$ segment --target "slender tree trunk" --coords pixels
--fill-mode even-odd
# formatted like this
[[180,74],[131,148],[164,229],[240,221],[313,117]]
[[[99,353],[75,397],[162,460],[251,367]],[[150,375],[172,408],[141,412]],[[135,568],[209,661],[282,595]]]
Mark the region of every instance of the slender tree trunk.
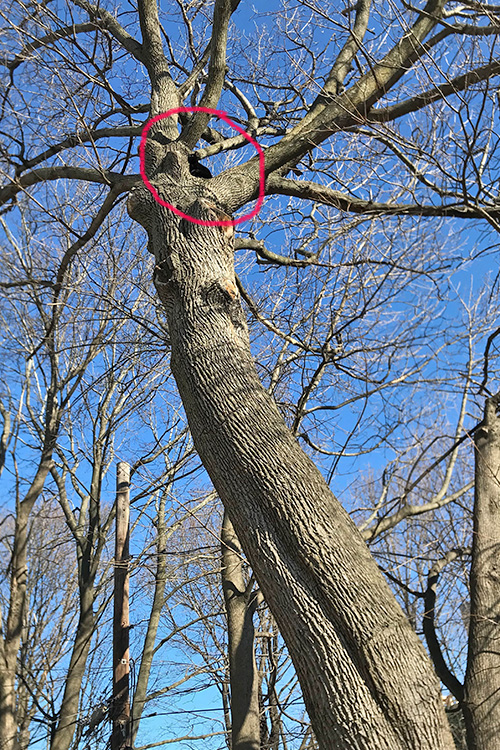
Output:
[[498,396],[486,400],[483,426],[476,432],[475,441],[475,493],[472,559],[470,579],[471,604],[468,659],[465,683],[464,717],[466,723],[468,750],[500,750],[500,419],[496,412],[500,400]]
[[80,587],[80,615],[66,678],[64,690],[57,727],[54,732],[51,750],[67,750],[71,745],[77,725],[76,721],[79,707],[82,683],[84,677],[87,660],[95,625],[93,608],[94,598],[93,579],[92,582]]
[[241,548],[229,517],[226,511],[224,517],[221,536],[222,564],[222,581],[227,617],[228,645],[230,672],[231,704],[231,750],[260,750],[259,685],[254,649],[254,633],[253,616],[255,608],[255,594],[246,591],[242,570]]
[[167,576],[167,557],[166,553],[167,537],[165,518],[165,506],[167,493],[163,492],[157,514],[156,527],[157,531],[156,548],[157,554],[154,593],[145,639],[141,654],[140,668],[138,673],[136,687],[133,698],[132,715],[132,741],[135,743],[143,710],[146,702],[149,678],[155,651],[155,643],[164,602]]
[[[280,739],[283,735],[283,731],[282,718],[278,706],[278,697],[276,689],[278,641],[276,626],[271,615],[269,625],[270,635],[267,639],[267,657],[270,670],[271,670],[268,681],[268,708],[270,724],[269,732],[265,737],[265,742],[261,739],[262,750],[279,750]],[[263,735],[261,731],[261,738]]]
[[20,503],[17,510],[14,533],[13,551],[11,561],[11,570],[9,610],[5,630],[2,626],[0,649],[0,746],[3,750],[17,750],[19,746],[17,732],[16,695],[17,658],[21,640],[22,628],[26,604],[26,579],[27,573],[26,566],[29,514],[32,508]]
[[17,661],[27,604],[26,600],[27,582],[27,551],[30,515],[34,505],[42,491],[50,466],[52,442],[49,448],[44,448],[43,457],[30,488],[24,499],[17,506],[14,532],[13,549],[10,565],[11,572],[9,596],[9,609],[6,622],[0,622],[0,750],[17,750],[19,746],[17,734],[16,695]]
[[[250,352],[249,339],[234,276],[232,226],[199,226],[160,206],[142,183],[130,191],[129,213],[149,230],[149,248],[156,256],[156,285],[167,312],[172,351],[171,366],[183,401],[196,448],[224,504],[290,652],[319,745],[324,750],[452,750],[453,744],[442,704],[438,682],[424,648],[410,626],[352,520],[332,494],[323,477],[290,434],[274,402],[259,381]],[[230,220],[214,201],[224,199],[224,186],[212,180],[206,188],[189,175],[186,155],[174,143],[169,149],[169,171],[174,180],[161,176],[157,186],[168,202],[199,221]]]

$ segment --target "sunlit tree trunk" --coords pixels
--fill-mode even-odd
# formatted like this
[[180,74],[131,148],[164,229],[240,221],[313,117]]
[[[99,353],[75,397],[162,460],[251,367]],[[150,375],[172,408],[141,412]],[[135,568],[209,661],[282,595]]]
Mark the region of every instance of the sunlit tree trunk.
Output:
[[51,750],[67,750],[71,745],[77,726],[76,719],[78,715],[83,678],[84,678],[87,660],[94,631],[94,614],[93,610],[94,594],[93,582],[80,585],[80,615],[64,688],[64,692],[61,707],[59,714],[57,727],[54,732]]
[[[424,649],[408,623],[352,520],[331,492],[319,471],[303,452],[287,428],[273,400],[260,384],[251,355],[248,334],[234,275],[232,226],[199,226],[159,206],[145,186],[139,184],[129,195],[129,213],[149,231],[150,248],[156,256],[156,285],[167,312],[172,351],[171,363],[197,450],[225,506],[291,654],[318,742],[324,750],[356,748],[368,750],[452,750],[453,744],[445,716],[438,683]],[[171,203],[199,221],[229,221],[223,210],[223,187],[219,185],[220,205],[215,204],[213,192],[204,190],[189,174],[186,153],[174,146],[169,151],[169,171],[174,180],[163,176],[160,188]]]
[[[9,598],[9,608],[5,623],[0,618],[0,737],[2,750],[18,750],[19,746],[17,733],[16,699],[17,661],[27,604],[27,551],[30,515],[34,505],[41,493],[50,467],[51,455],[53,444],[53,433],[47,428],[48,435],[46,445],[42,452],[42,459],[29,491],[23,500],[17,504],[12,555],[10,563],[11,568]],[[48,420],[55,434],[58,426],[57,418]],[[51,408],[49,399],[48,412]]]

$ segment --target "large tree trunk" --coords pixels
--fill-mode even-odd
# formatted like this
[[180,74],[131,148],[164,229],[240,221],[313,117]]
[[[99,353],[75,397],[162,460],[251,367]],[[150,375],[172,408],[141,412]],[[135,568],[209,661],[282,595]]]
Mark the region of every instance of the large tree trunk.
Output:
[[226,511],[224,517],[221,534],[222,564],[222,582],[227,618],[228,645],[230,672],[231,704],[231,750],[260,750],[259,682],[255,659],[253,614],[255,610],[256,594],[246,590],[242,570],[241,549],[232,524]]
[[467,742],[470,750],[500,750],[500,419],[497,414],[499,397],[487,399],[483,425],[477,432],[475,438],[475,495],[472,558],[470,578],[471,611],[470,615],[468,659],[465,683],[464,715],[467,731]]
[[[199,226],[160,206],[145,186],[139,184],[130,192],[129,213],[147,229],[156,261],[156,285],[167,312],[172,349],[171,365],[183,401],[196,448],[230,516],[236,532],[289,649],[318,742],[323,750],[446,750],[453,748],[437,681],[424,648],[410,626],[352,520],[332,494],[323,477],[289,432],[276,406],[259,381],[250,352],[249,339],[235,281],[233,262],[233,227]],[[224,187],[220,180],[203,181],[189,176],[186,155],[174,145],[166,161],[172,180],[162,176],[156,181],[162,198],[198,220],[229,220],[221,209]]]

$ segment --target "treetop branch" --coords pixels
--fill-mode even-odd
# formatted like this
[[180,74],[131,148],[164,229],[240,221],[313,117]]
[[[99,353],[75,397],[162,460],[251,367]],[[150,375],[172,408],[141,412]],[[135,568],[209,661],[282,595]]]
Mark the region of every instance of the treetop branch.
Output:
[[[215,0],[208,72],[208,79],[200,103],[200,107],[216,108],[222,92],[226,73],[226,63],[228,28],[230,18],[238,3],[231,0]],[[182,134],[181,139],[190,149],[194,148],[206,127],[210,118],[210,114],[198,112]]]
[[114,38],[134,57],[139,61],[144,62],[142,49],[142,45],[128,33],[111,13],[101,6],[92,4],[86,0],[72,0],[76,5],[87,12],[91,18],[95,20],[99,26],[109,31]]
[[[170,73],[168,62],[165,56],[161,36],[157,0],[138,0],[138,8],[140,24],[143,39],[142,48],[144,57],[143,59],[149,74],[151,85],[151,117],[179,106],[179,99],[175,84]],[[162,121],[161,129],[164,134],[172,140],[176,139],[178,134],[177,127],[177,116],[172,116]]]
[[388,122],[399,118],[410,113],[415,112],[430,104],[444,99],[449,96],[466,90],[478,83],[500,74],[500,60],[496,59],[484,65],[467,72],[447,82],[420,93],[400,103],[379,109],[372,109],[367,119],[371,122]]

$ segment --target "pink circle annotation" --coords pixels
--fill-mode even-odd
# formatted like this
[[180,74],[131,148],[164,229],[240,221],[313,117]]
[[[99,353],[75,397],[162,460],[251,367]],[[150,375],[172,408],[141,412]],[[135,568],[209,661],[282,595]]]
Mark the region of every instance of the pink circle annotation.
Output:
[[[159,204],[170,209],[177,215],[193,223],[204,226],[233,226],[250,219],[257,215],[263,205],[265,184],[264,163],[264,153],[260,145],[238,125],[230,120],[229,116],[224,111],[203,107],[179,107],[157,115],[149,120],[145,125],[142,131],[139,149],[140,167],[141,178],[148,189]],[[145,150],[148,132],[153,124],[168,117],[183,112],[203,112],[214,115],[225,121],[251,143],[256,149],[259,155],[259,194],[254,210],[234,220],[224,221],[208,221],[197,219],[183,212],[171,204],[162,199],[147,177],[145,170]]]

